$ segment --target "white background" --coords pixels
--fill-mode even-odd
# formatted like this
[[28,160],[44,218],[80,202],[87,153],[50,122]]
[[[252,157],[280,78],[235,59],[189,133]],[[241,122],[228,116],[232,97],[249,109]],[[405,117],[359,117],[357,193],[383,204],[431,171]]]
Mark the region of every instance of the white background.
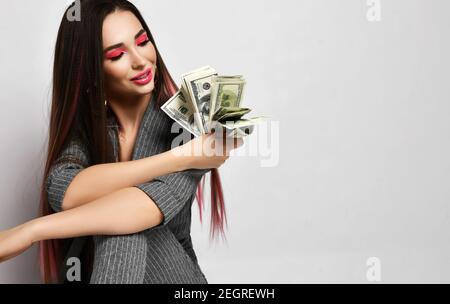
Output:
[[[228,218],[228,243],[208,243],[209,218],[200,226],[196,202],[193,208],[192,235],[199,262],[210,283],[368,283],[366,259],[375,256],[381,261],[381,283],[450,282],[449,243],[450,156],[449,23],[450,2],[443,0],[381,0],[381,22],[369,22],[366,16],[368,8],[365,0],[251,1],[142,1],[133,1],[146,19],[165,62],[178,84],[182,73],[209,64],[221,74],[243,74],[247,81],[244,104],[253,109],[250,116],[270,115],[279,127],[278,142],[279,162],[273,167],[261,167],[263,156],[234,156],[221,168]],[[0,81],[1,123],[0,231],[36,217],[48,122],[54,45],[65,2],[60,0],[32,1],[11,1],[0,12]],[[0,283],[38,283],[37,245],[23,254],[0,265]]]

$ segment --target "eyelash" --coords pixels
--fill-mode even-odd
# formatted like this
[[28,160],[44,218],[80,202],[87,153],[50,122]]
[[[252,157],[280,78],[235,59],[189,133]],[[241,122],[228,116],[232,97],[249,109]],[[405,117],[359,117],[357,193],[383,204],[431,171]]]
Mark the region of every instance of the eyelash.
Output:
[[[121,53],[119,56],[113,57],[110,58],[111,61],[116,61],[120,59],[124,53]],[[139,46],[145,46],[150,40],[148,39],[144,41],[139,44]]]

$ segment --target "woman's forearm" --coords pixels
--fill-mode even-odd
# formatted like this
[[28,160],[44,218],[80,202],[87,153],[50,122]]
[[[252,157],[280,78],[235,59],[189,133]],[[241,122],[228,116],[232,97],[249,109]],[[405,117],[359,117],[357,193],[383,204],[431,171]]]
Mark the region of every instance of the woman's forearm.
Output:
[[173,154],[171,150],[157,155],[137,160],[130,161],[95,165],[87,168],[77,174],[67,189],[62,204],[62,209],[65,210],[71,209],[93,201],[108,194],[121,189],[134,186],[152,180],[157,177],[179,171],[188,169],[185,157]]
[[26,225],[30,227],[34,242],[42,240],[53,239],[67,238],[90,235],[118,235],[135,233],[159,225],[163,219],[163,215],[153,200],[148,197],[143,191],[135,187],[129,187],[114,192],[98,199],[94,201],[66,211],[56,213],[29,221]]

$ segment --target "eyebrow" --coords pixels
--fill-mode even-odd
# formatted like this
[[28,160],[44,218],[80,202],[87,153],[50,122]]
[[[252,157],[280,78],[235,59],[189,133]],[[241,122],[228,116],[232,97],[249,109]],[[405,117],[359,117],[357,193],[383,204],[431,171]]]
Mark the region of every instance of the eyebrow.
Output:
[[[114,49],[120,47],[124,45],[123,43],[119,43],[108,47],[104,49],[104,53],[108,52],[109,50]],[[146,30],[142,29],[135,35],[135,39],[137,39],[141,34],[145,32],[145,31]]]

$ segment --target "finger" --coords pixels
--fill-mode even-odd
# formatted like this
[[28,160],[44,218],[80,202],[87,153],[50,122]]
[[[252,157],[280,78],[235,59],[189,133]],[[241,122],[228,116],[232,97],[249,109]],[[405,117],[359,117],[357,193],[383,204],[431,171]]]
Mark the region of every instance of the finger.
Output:
[[217,127],[216,127],[212,129],[211,128],[211,133],[213,133],[217,136],[219,137],[223,135],[224,131],[225,128],[219,126]]
[[227,138],[227,133],[225,128],[223,128],[222,131],[222,138],[225,143]]
[[242,138],[232,138],[233,141],[232,146],[230,143],[230,149],[235,149],[243,145],[243,141]]
[[235,142],[234,140],[235,146],[236,148],[241,147],[243,144],[243,139],[241,138],[235,138]]

